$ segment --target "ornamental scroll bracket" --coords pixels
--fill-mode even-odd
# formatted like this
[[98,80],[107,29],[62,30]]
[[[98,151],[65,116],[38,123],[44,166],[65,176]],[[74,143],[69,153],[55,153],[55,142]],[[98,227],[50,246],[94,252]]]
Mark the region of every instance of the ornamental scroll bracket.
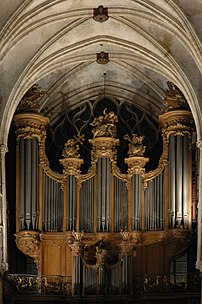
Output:
[[16,239],[16,244],[18,248],[19,249],[26,255],[27,255],[34,259],[34,261],[36,264],[38,271],[40,267],[40,245],[41,243],[40,236],[39,232],[35,231],[29,231],[31,230],[27,231],[21,231],[16,234],[15,233]]

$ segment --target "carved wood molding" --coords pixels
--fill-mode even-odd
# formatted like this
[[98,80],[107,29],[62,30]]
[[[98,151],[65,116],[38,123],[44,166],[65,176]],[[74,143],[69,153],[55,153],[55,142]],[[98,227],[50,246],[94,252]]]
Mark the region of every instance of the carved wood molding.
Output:
[[41,241],[39,232],[28,230],[24,231],[21,231],[16,234],[15,233],[16,239],[16,244],[18,248],[19,249],[26,255],[27,255],[34,259],[34,261],[36,264],[38,270],[40,267],[40,245]]

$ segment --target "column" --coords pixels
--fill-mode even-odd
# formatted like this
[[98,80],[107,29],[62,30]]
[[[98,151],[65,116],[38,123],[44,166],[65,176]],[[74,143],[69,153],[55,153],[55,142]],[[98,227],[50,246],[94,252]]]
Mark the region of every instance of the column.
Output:
[[[6,145],[2,144],[3,145],[0,145],[0,193],[0,273],[3,273],[8,270],[7,245],[7,213],[6,192],[6,186],[5,165],[5,155],[8,150]],[[1,276],[0,278],[0,303],[4,302],[3,301],[2,297],[3,293],[3,282]]]
[[197,229],[197,255],[196,268],[200,270],[201,273],[202,271],[202,140],[201,140],[197,142],[197,146],[199,149],[199,186],[198,184],[199,189],[198,200],[198,213],[197,224],[198,222]]
[[6,146],[2,144],[3,145],[0,145],[0,192],[0,256],[1,268],[0,272],[4,272],[8,270],[8,266],[7,247],[7,208],[6,193],[6,189],[5,160],[5,155],[8,150]]

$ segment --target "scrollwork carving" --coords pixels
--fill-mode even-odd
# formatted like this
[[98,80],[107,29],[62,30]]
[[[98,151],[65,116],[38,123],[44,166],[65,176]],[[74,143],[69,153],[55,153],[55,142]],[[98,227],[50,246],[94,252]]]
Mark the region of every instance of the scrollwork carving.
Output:
[[35,262],[38,269],[39,269],[40,265],[40,244],[41,242],[39,233],[35,231],[21,231],[16,234],[15,233],[16,239],[16,244],[17,246],[24,254],[29,256],[34,259]]

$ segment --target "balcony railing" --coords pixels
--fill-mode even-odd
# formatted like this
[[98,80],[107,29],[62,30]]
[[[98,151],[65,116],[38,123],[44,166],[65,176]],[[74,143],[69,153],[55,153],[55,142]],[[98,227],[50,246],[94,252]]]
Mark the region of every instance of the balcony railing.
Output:
[[[163,275],[156,275],[146,274],[142,276],[134,276],[131,288],[129,288],[127,293],[127,288],[113,288],[110,284],[106,285],[106,290],[105,295],[114,296],[138,296],[164,294],[195,293],[200,293],[201,281],[200,273],[179,273],[176,275],[167,276]],[[72,284],[71,277],[57,276],[43,276],[31,275],[9,274],[4,277],[4,294],[39,295],[47,296],[56,295],[72,296]],[[89,292],[85,288],[81,288],[82,292],[81,296],[88,296]],[[90,295],[96,295],[97,286],[92,286]]]

